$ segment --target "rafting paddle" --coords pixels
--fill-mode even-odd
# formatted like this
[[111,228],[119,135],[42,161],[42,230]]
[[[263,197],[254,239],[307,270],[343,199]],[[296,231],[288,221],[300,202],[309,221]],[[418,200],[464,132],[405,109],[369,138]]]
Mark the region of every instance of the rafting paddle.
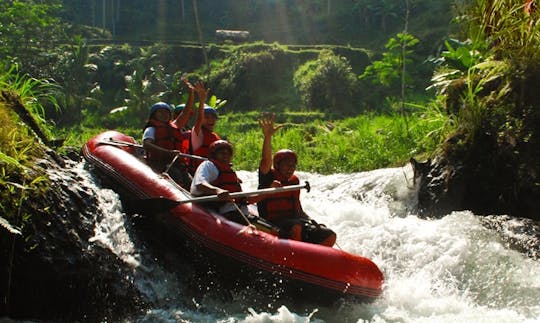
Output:
[[[110,140],[102,140],[97,143],[102,144],[103,144],[121,147],[133,147],[141,149],[144,149],[142,145],[129,142],[115,140],[111,138],[108,139]],[[189,158],[192,159],[201,160],[203,161],[208,159],[206,158],[195,155],[187,154],[179,152],[175,154],[177,156]]]
[[[166,210],[171,209],[181,204],[192,203],[199,203],[220,201],[219,195],[210,195],[208,196],[195,197],[183,200],[174,200],[163,197],[158,197],[140,200],[140,201],[144,203],[145,209],[158,211],[159,210]],[[260,189],[251,191],[235,192],[229,194],[230,199],[252,197],[274,194],[284,192],[302,190],[304,187],[309,193],[310,189],[310,185],[307,181],[303,184],[293,185],[279,187]]]

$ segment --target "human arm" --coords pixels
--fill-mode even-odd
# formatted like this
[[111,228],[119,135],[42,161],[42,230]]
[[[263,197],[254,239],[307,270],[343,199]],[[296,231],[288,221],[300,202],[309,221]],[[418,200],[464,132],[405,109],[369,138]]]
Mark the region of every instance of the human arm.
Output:
[[154,144],[152,139],[146,139],[144,140],[143,141],[143,148],[146,150],[152,151],[160,156],[164,158],[172,158],[179,153],[181,152],[177,150],[169,150],[167,149]]
[[[282,127],[281,125],[277,126],[274,125],[275,119],[275,114],[264,114],[259,120],[259,124],[262,130],[264,138],[263,139],[262,154],[259,167],[259,171],[263,174],[267,174],[270,170],[272,166],[272,143],[271,145],[272,136]],[[272,185],[271,185],[271,187],[277,187]]]
[[194,96],[195,88],[187,79],[183,78],[182,79],[182,80],[188,89],[189,93],[188,99],[184,109],[183,109],[177,117],[173,122],[177,127],[179,129],[184,128],[187,123],[193,114]]
[[199,101],[199,104],[197,113],[197,117],[195,123],[193,127],[193,132],[194,132],[198,135],[200,135],[204,119],[204,110],[205,102],[209,91],[210,90],[205,88],[203,83],[199,81],[195,83],[195,89],[197,93]]
[[219,175],[219,171],[215,165],[210,161],[205,161],[199,165],[194,175],[190,191],[191,194],[195,196],[213,195],[217,195],[222,200],[230,200],[229,191],[210,184],[217,179]]
[[143,138],[143,148],[148,151],[152,152],[161,158],[165,159],[166,158],[173,158],[180,151],[166,149],[159,146],[154,143],[155,137],[155,127],[148,127],[144,129]]
[[293,193],[294,195],[294,203],[295,215],[299,217],[307,220],[311,220],[311,219],[303,209],[300,200],[300,191],[298,191]]
[[228,190],[225,190],[218,187],[214,186],[207,182],[203,182],[197,185],[197,190],[203,194],[201,195],[217,195],[220,200],[231,200]]

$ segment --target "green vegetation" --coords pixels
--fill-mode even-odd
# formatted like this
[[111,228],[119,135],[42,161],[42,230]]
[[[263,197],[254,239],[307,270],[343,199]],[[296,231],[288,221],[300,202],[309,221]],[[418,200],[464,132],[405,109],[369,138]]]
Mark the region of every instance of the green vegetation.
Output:
[[48,178],[43,174],[39,174],[32,167],[35,158],[43,156],[44,152],[41,146],[33,134],[29,133],[29,129],[21,125],[20,121],[13,111],[7,106],[4,100],[0,97],[0,204],[0,220],[5,228],[9,230],[19,230],[27,240],[31,232],[26,229],[26,225],[31,221],[32,215],[22,207],[28,200],[44,196],[47,190]]
[[0,220],[4,226],[21,229],[26,240],[32,234],[30,229],[26,231],[25,227],[31,220],[32,214],[26,212],[23,205],[31,200],[45,196],[48,188],[48,179],[46,175],[33,168],[36,158],[42,158],[45,153],[42,145],[38,139],[45,141],[51,138],[52,128],[44,119],[45,114],[43,104],[47,103],[55,107],[56,102],[53,94],[58,89],[54,85],[22,75],[17,70],[16,65],[12,65],[10,69],[6,70],[0,68],[0,192]]
[[528,14],[523,11],[523,4],[506,1],[480,1],[463,9],[466,21],[463,33],[470,40],[466,42],[446,42],[447,51],[443,52],[439,62],[440,64],[432,80],[438,95],[445,96],[444,106],[448,115],[455,120],[463,144],[453,148],[469,149],[477,145],[482,145],[487,135],[497,142],[493,148],[494,152],[504,149],[518,149],[519,145],[537,145],[526,138],[537,138],[536,128],[532,126],[538,118],[538,103],[540,99],[536,89],[539,84],[538,73],[540,66],[540,56],[537,51],[540,41],[538,11]]
[[[430,118],[419,110],[409,121],[410,132],[401,117],[396,115],[363,115],[329,122],[327,115],[320,113],[284,113],[276,115],[276,122],[284,126],[275,136],[273,142],[274,149],[290,148],[296,151],[300,157],[299,170],[326,174],[340,172],[355,172],[402,165],[412,156],[427,156],[436,149],[440,139],[438,129],[442,127],[440,119]],[[236,153],[234,159],[236,169],[256,170],[260,159],[262,140],[262,133],[257,122],[259,114],[255,112],[244,114],[231,114],[223,116],[218,123],[216,130],[234,144]]]
[[294,84],[298,91],[301,95],[303,103],[308,109],[319,109],[329,112],[348,114],[357,114],[362,111],[356,109],[360,106],[357,86],[356,75],[352,72],[352,68],[346,58],[335,55],[331,50],[322,50],[316,60],[311,60],[305,63],[298,68],[294,76]]
[[[256,120],[261,111],[275,112],[283,128],[275,138],[274,148],[290,147],[301,155],[300,170],[324,173],[360,171],[403,164],[411,157],[428,157],[440,153],[457,160],[462,159],[486,169],[494,165],[522,179],[537,171],[539,110],[540,94],[535,89],[540,83],[539,12],[523,12],[523,4],[510,1],[454,1],[460,29],[450,35],[456,39],[441,40],[445,34],[433,27],[450,18],[447,1],[409,1],[411,13],[406,30],[402,31],[403,3],[376,0],[332,1],[332,7],[323,6],[324,1],[283,1],[280,8],[273,2],[220,1],[210,10],[201,2],[203,38],[210,39],[219,25],[216,21],[228,22],[227,29],[250,29],[258,41],[242,44],[227,42],[223,44],[167,43],[172,35],[193,41],[195,33],[188,26],[193,16],[176,20],[155,16],[156,3],[136,0],[116,7],[114,14],[105,8],[107,21],[89,23],[87,11],[95,16],[102,4],[63,0],[44,5],[32,2],[9,2],[0,4],[0,24],[9,27],[0,36],[2,65],[8,68],[0,77],[2,87],[17,91],[38,123],[47,129],[45,137],[65,136],[67,145],[79,147],[90,137],[106,129],[117,129],[139,139],[151,104],[158,100],[178,104],[187,99],[180,77],[187,76],[191,81],[203,80],[215,95],[227,103],[221,107],[217,131],[236,144],[236,168],[254,170],[259,160],[261,136]],[[143,43],[94,45],[90,41],[98,37],[117,42],[133,36],[124,21],[132,27],[146,21],[144,35],[155,35],[153,42]],[[290,25],[269,31],[267,26],[276,26],[263,13],[276,12],[268,9],[285,9],[284,14],[296,13],[307,20],[293,19]],[[93,28],[76,24],[62,35],[58,29],[67,21],[79,22],[84,21]],[[428,60],[438,44],[446,46],[443,52]],[[483,156],[490,164],[482,165],[469,156]],[[4,163],[15,157],[3,152]],[[369,44],[371,48],[357,48],[353,44]],[[164,28],[167,21],[173,21],[174,28]],[[275,40],[284,42],[304,45],[282,45]],[[13,27],[18,23],[25,27],[19,30]],[[327,45],[311,45],[326,40]],[[66,10],[59,16],[62,3]],[[349,43],[340,40],[349,37]]]

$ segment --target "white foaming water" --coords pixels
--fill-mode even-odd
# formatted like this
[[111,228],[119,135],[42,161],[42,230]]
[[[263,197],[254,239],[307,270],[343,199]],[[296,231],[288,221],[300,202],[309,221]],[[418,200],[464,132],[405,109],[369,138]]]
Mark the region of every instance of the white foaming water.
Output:
[[132,277],[126,277],[126,279],[132,280],[141,293],[157,304],[164,299],[176,299],[175,293],[179,290],[179,285],[174,276],[166,272],[137,245],[129,233],[131,229],[130,220],[122,210],[122,205],[118,195],[111,189],[99,187],[94,179],[85,168],[85,162],[74,164],[70,169],[79,178],[79,185],[85,190],[96,197],[98,206],[95,213],[96,219],[93,237],[89,238],[89,242],[100,244],[109,249],[120,258],[133,273]]
[[[383,296],[371,304],[346,304],[334,309],[314,309],[308,313],[295,313],[284,306],[267,312],[248,311],[244,313],[227,314],[183,308],[170,302],[163,304],[160,300],[172,298],[170,293],[181,293],[182,286],[163,286],[162,293],[155,293],[156,307],[135,321],[155,321],[168,322],[182,321],[195,322],[364,322],[540,322],[540,267],[538,261],[508,247],[501,237],[501,233],[485,227],[480,218],[469,212],[454,212],[440,219],[421,219],[415,213],[417,190],[412,181],[412,170],[407,166],[402,168],[384,169],[363,173],[322,175],[298,172],[299,179],[311,182],[311,192],[302,191],[301,196],[305,211],[318,221],[338,232],[337,248],[372,259],[381,269],[385,277]],[[128,253],[135,259],[140,259],[140,251],[127,246],[121,228],[125,215],[119,211],[120,216],[110,215],[111,220],[102,219],[97,226],[95,239],[107,244],[116,254]],[[243,181],[243,190],[254,190],[257,185],[257,175],[253,172],[239,171],[238,175]],[[156,283],[169,274],[161,272],[147,278],[149,284]]]

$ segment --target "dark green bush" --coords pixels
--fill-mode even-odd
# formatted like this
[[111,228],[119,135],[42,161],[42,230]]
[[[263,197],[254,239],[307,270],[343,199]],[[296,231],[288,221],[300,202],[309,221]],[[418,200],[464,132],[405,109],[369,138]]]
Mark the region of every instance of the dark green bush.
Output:
[[221,98],[227,99],[228,103],[224,108],[238,111],[252,110],[264,106],[279,105],[294,105],[299,103],[292,86],[293,72],[298,64],[295,56],[277,44],[254,43],[248,46],[241,46],[233,49],[228,57],[212,70],[209,80],[209,87]]
[[352,72],[351,67],[347,59],[336,55],[330,50],[325,50],[321,51],[318,58],[307,62],[300,66],[294,75],[294,86],[299,92],[305,106],[309,109],[319,109],[323,111],[337,113],[350,114],[354,112],[359,105],[357,101],[357,76]]

